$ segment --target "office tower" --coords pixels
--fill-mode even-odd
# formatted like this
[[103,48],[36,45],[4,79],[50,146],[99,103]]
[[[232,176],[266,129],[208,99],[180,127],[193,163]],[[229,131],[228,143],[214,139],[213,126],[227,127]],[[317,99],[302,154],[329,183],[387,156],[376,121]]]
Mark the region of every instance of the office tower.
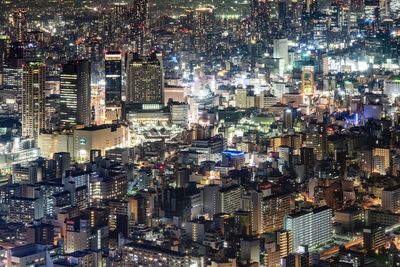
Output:
[[13,21],[14,31],[15,41],[20,42],[24,42],[26,38],[27,32],[27,10],[23,9],[18,9],[14,11],[13,16]]
[[22,91],[23,82],[22,84],[23,69],[22,67],[25,62],[23,58],[23,47],[22,43],[18,42],[14,42],[10,44],[7,53],[7,58],[4,58],[3,73],[3,90],[16,94],[20,94]]
[[32,137],[37,140],[40,132],[45,126],[45,96],[44,92],[45,88],[46,68],[46,65],[40,62],[29,62],[23,66],[23,81],[22,104],[22,136],[27,137]]
[[280,39],[274,39],[273,44],[273,57],[277,59],[279,59],[279,71],[280,75],[284,75],[283,74],[287,69],[289,61],[288,46],[288,39],[286,38],[282,38]]
[[117,51],[108,51],[105,55],[105,83],[106,81],[105,90],[106,116],[106,121],[110,122],[121,119],[122,101],[122,56],[121,52]]
[[134,0],[133,3],[133,8],[132,13],[133,11],[132,21],[130,27],[130,28],[132,32],[134,51],[140,54],[141,55],[143,55],[144,51],[144,42],[146,31],[148,15],[148,0]]
[[163,94],[164,82],[162,65],[154,52],[149,56],[142,57],[135,53],[127,68],[127,103],[157,104],[163,104]]
[[215,20],[214,16],[213,9],[208,7],[204,7],[196,9],[195,14],[194,37],[194,46],[196,51],[200,53],[208,52],[212,48],[213,40],[214,28]]
[[291,198],[291,194],[277,194],[264,197],[262,201],[261,212],[262,233],[273,232],[283,228],[285,215],[289,214],[291,210],[290,205]]
[[303,210],[286,216],[284,222],[284,228],[286,231],[290,231],[292,238],[292,250],[298,252],[300,247],[305,245],[311,248],[327,242],[332,240],[332,210],[327,205],[322,207],[307,210]]
[[122,87],[122,56],[121,52],[117,51],[110,51],[105,54],[105,76],[106,88],[105,86],[106,92],[105,99],[106,107],[121,107]]
[[71,61],[63,65],[63,69],[61,74],[60,97],[60,121],[65,126],[86,125],[90,125],[91,119],[91,90],[90,86],[91,80],[91,66],[89,61],[85,60],[78,60],[76,61]]

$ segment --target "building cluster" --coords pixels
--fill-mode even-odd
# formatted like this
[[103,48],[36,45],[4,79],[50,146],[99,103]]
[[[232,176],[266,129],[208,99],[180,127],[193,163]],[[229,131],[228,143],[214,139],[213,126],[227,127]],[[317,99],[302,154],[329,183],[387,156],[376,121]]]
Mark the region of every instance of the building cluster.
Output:
[[16,0],[0,2],[0,266],[79,266],[86,267],[127,266],[216,267],[400,266],[400,2],[395,0],[254,0],[242,1],[130,0],[122,1],[88,0]]

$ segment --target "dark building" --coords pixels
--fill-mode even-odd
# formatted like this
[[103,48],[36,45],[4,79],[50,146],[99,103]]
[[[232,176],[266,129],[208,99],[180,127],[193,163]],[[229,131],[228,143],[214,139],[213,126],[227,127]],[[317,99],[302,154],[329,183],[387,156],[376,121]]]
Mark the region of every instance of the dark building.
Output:
[[29,243],[33,243],[49,245],[53,245],[54,241],[54,226],[50,224],[46,224],[42,223],[34,222],[34,225],[27,228],[27,242]]
[[117,51],[110,51],[105,54],[105,73],[106,91],[105,98],[106,106],[109,107],[109,106],[114,107],[114,106],[118,107],[121,105],[122,89],[122,59],[121,52]]
[[91,121],[91,63],[87,60],[78,60],[76,61],[71,61],[68,63],[63,65],[63,69],[61,74],[60,97],[60,120],[62,125],[66,126],[85,125],[89,125]]

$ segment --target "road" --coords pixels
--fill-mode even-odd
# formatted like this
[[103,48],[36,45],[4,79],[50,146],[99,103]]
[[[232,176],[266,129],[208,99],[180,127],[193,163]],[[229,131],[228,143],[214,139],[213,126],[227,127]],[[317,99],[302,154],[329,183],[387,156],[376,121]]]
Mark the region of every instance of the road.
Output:
[[[331,248],[320,253],[320,258],[321,260],[325,260],[331,257],[339,252],[339,246],[337,246],[332,248]],[[360,237],[356,239],[348,242],[344,244],[344,246],[347,250],[348,249],[354,246],[360,245],[363,243],[363,239],[364,238]]]

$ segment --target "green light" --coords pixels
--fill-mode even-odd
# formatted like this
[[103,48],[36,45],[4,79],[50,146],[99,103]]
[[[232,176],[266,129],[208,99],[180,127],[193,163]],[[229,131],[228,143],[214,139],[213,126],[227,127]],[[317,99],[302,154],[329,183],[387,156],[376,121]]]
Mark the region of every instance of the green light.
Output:
[[35,61],[37,62],[29,62],[29,66],[36,67],[40,66],[40,65],[43,63],[39,62]]

